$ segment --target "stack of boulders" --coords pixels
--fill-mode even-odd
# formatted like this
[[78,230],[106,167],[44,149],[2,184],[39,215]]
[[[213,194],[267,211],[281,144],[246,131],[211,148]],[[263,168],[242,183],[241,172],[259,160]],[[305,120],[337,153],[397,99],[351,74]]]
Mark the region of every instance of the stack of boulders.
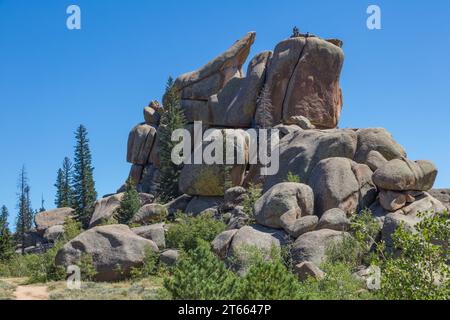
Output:
[[23,241],[18,245],[17,252],[21,253],[22,251],[27,254],[40,253],[44,252],[52,247],[55,242],[64,236],[64,225],[66,218],[70,218],[74,216],[75,210],[68,208],[60,208],[53,210],[44,212],[40,212],[36,214],[34,219],[35,221],[36,228],[26,233]]
[[[238,271],[245,271],[248,247],[255,247],[269,258],[272,250],[290,244],[292,258],[301,279],[309,275],[322,278],[323,272],[319,269],[326,256],[328,244],[342,242],[349,234],[351,216],[370,208],[382,227],[382,236],[389,246],[390,237],[402,221],[412,228],[420,219],[418,212],[440,212],[447,208],[434,195],[449,202],[446,191],[431,191],[438,171],[431,161],[409,161],[403,147],[396,142],[388,131],[382,128],[356,129],[338,129],[343,102],[339,81],[344,58],[341,41],[335,39],[325,40],[315,36],[298,34],[279,43],[274,50],[260,53],[250,60],[245,77],[242,69],[257,35],[251,31],[225,52],[198,70],[180,76],[174,83],[181,96],[181,106],[187,120],[187,129],[192,132],[195,121],[202,121],[204,130],[211,128],[219,129],[224,136],[239,137],[244,143],[234,151],[244,162],[230,166],[223,165],[191,164],[183,166],[179,181],[179,188],[183,195],[167,204],[155,203],[160,162],[158,148],[158,128],[162,107],[155,101],[144,109],[145,122],[133,128],[129,136],[127,158],[132,165],[130,175],[137,184],[141,199],[141,208],[131,222],[142,226],[137,228],[115,225],[101,226],[113,217],[122,197],[123,187],[117,194],[104,198],[97,203],[89,230],[67,244],[58,255],[57,262],[64,265],[76,262],[85,253],[91,254],[101,280],[116,280],[124,273],[114,272],[116,264],[126,271],[142,262],[145,250],[164,250],[159,259],[173,265],[179,255],[176,250],[165,249],[165,225],[157,222],[167,215],[180,211],[195,215],[208,212],[225,220],[228,224],[228,230],[218,236],[212,243],[215,253],[224,260],[232,256]],[[262,176],[259,165],[249,164],[249,136],[243,129],[265,127],[279,129],[280,170],[272,176]],[[262,184],[262,195],[248,211],[249,185]],[[296,176],[299,182],[289,182],[288,176]]]

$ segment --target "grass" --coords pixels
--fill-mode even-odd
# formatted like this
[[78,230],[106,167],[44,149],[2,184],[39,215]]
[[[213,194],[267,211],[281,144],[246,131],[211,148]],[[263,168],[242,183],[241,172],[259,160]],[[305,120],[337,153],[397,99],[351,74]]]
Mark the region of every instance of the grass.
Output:
[[158,277],[149,277],[139,281],[131,281],[112,283],[98,283],[90,282],[82,283],[81,290],[68,290],[65,282],[55,282],[47,284],[51,300],[153,300],[164,299],[165,297],[162,278]]

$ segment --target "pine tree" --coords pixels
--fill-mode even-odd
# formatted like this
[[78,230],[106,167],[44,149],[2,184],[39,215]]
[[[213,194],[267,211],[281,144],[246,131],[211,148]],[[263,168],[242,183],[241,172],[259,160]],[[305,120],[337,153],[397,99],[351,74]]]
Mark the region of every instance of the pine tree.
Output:
[[126,190],[123,198],[121,201],[120,206],[117,211],[117,219],[119,223],[124,224],[129,224],[131,220],[140,208],[140,201],[139,194],[137,191],[135,183],[131,177],[126,181]]
[[[18,190],[19,188],[18,196],[18,200],[17,207],[19,211],[17,216],[16,227],[16,234],[19,240],[23,244],[25,241],[25,237],[26,233],[30,231],[32,227],[33,223],[33,211],[31,207],[30,188],[28,184],[28,180],[26,171],[25,166],[23,166],[20,173],[19,177]],[[22,253],[24,249],[25,249],[22,245]]]
[[158,132],[159,136],[159,147],[161,162],[160,171],[159,192],[160,192],[159,196],[162,201],[168,201],[179,195],[179,191],[178,182],[182,166],[174,164],[171,157],[173,148],[176,146],[177,142],[173,142],[171,138],[174,131],[178,129],[184,128],[185,124],[184,114],[181,108],[179,93],[174,84],[173,79],[169,76],[166,87],[166,91],[163,98],[164,110],[161,120]]
[[58,170],[57,176],[57,180],[55,184],[57,191],[56,195],[55,204],[58,208],[68,207],[72,207],[73,203],[73,193],[71,183],[72,185],[72,164],[69,158],[65,157],[62,168]]
[[73,206],[76,211],[77,216],[77,220],[81,222],[84,227],[87,227],[92,214],[97,196],[93,175],[93,171],[91,155],[89,144],[89,140],[87,136],[87,129],[82,125],[80,125],[75,134],[76,140],[72,186],[73,194]]
[[273,116],[273,105],[271,99],[271,92],[269,86],[265,85],[262,90],[258,98],[258,109],[259,111],[256,116],[256,121],[258,125],[262,128],[267,128],[272,126],[274,121]]
[[8,220],[9,214],[8,210],[5,205],[1,207],[0,214],[0,261],[4,261],[9,259],[12,255],[14,251],[14,245],[9,227]]

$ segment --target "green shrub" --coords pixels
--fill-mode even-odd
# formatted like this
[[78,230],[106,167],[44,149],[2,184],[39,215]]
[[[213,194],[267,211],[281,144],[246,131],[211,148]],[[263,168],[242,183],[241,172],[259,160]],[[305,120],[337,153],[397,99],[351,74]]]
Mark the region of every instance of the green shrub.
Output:
[[28,278],[28,283],[43,283],[51,281],[58,281],[64,279],[66,274],[64,268],[55,264],[55,259],[57,252],[61,249],[63,244],[61,242],[57,242],[53,248],[42,254],[37,254],[25,255],[21,257],[25,260],[25,264],[28,271],[26,275]]
[[287,175],[286,182],[296,183],[300,183],[301,181],[300,177],[297,175],[296,175],[290,171]]
[[237,289],[234,298],[241,300],[295,300],[301,298],[300,292],[301,286],[296,276],[291,271],[287,269],[279,254],[273,255],[271,260],[266,260],[260,255],[253,259],[252,263],[243,277],[239,279]]
[[182,254],[179,261],[173,270],[173,276],[164,279],[164,286],[169,293],[172,299],[181,300],[226,300],[233,299],[236,291],[237,279],[236,275],[226,268],[225,264],[217,258],[211,250],[208,242],[198,240],[194,250]]
[[262,189],[261,185],[257,184],[258,185],[250,184],[248,188],[247,193],[244,199],[243,206],[243,211],[249,216],[251,220],[250,223],[254,223],[255,222],[254,211],[254,206],[256,202],[262,195]]
[[450,259],[449,241],[450,237],[450,222],[448,212],[440,214],[435,214],[430,217],[425,217],[420,223],[415,226],[416,232],[411,232],[403,224],[396,230],[392,238],[395,247],[398,251],[398,257],[394,257],[390,256],[386,259],[382,268],[382,296],[387,299],[406,300],[450,300],[450,271],[448,263]]
[[84,281],[92,281],[96,278],[97,272],[94,266],[93,261],[92,255],[85,253],[81,255],[81,258],[79,263],[79,267],[81,272],[81,279]]
[[350,236],[344,236],[342,241],[336,242],[337,243],[332,242],[326,249],[326,262],[330,264],[342,264],[347,265],[349,269],[351,269],[359,266],[362,262],[364,254],[364,249],[356,239]]
[[117,219],[120,224],[128,224],[140,208],[140,199],[139,194],[136,188],[136,184],[130,176],[126,183],[126,190],[123,198],[120,203],[120,207],[117,209],[117,213],[116,215]]
[[148,249],[147,249],[145,253],[144,262],[143,260],[143,265],[139,267],[132,268],[131,273],[131,278],[136,279],[142,279],[157,274],[158,268],[157,270],[158,264],[158,254],[153,251],[154,250]]
[[81,223],[72,218],[68,217],[67,217],[64,222],[64,241],[67,242],[71,241],[84,231],[82,229]]
[[357,278],[352,274],[352,270],[346,264],[340,263],[334,264],[325,263],[321,267],[326,274],[324,278],[318,280],[311,278],[301,284],[300,295],[304,300],[355,300],[362,299],[366,300],[375,298],[371,293],[366,290],[364,281]]
[[201,239],[210,243],[219,234],[225,230],[226,226],[224,222],[216,219],[210,214],[203,214],[196,217],[185,215],[178,216],[178,223],[170,225],[166,238],[169,247],[183,249],[187,251],[195,248],[197,244],[197,240]]

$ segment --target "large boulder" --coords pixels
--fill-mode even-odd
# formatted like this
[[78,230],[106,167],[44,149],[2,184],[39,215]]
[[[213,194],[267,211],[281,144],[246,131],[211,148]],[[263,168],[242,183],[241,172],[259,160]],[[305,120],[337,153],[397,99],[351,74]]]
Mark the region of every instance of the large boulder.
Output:
[[[356,133],[358,138],[357,150],[354,158],[355,162],[368,164],[369,156],[371,152],[375,151],[379,153],[384,159],[389,161],[395,159],[406,157],[406,153],[403,147],[397,143],[386,129],[382,128],[365,128],[363,129],[358,129]],[[372,153],[370,157],[378,156]]]
[[63,225],[66,219],[74,216],[76,210],[69,208],[60,208],[54,210],[43,212],[36,214],[34,220],[35,220],[36,230],[40,235],[43,235],[45,231],[49,228],[53,226],[59,225]]
[[185,102],[195,101],[204,102],[203,106],[206,108],[209,97],[217,93],[234,77],[242,78],[242,67],[246,60],[256,36],[255,32],[248,32],[242,39],[238,41],[230,48],[225,52],[208,63],[206,65],[195,71],[184,74],[177,78],[175,82],[175,87],[181,92],[182,106],[184,107]]
[[256,221],[260,224],[272,228],[282,228],[283,224],[280,218],[288,212],[292,215],[291,219],[295,220],[305,216],[314,215],[314,195],[312,190],[308,185],[297,183],[280,183],[268,190],[254,205],[254,210]]
[[231,242],[228,257],[231,257],[236,267],[239,271],[244,272],[247,264],[254,254],[254,250],[261,254],[263,258],[270,259],[273,250],[280,250],[282,245],[286,244],[286,235],[278,230],[275,230],[255,225],[253,226],[246,226],[238,230],[234,235]]
[[146,239],[151,240],[157,245],[160,250],[165,249],[166,245],[165,234],[165,227],[164,223],[157,223],[159,224],[154,224],[152,225],[133,228],[131,230],[137,235],[141,237]]
[[157,223],[161,221],[168,215],[168,211],[166,206],[159,204],[153,203],[155,204],[149,204],[141,207],[131,220],[131,223],[138,224],[144,224],[144,225]]
[[419,191],[429,191],[433,186],[438,172],[436,167],[431,161],[418,161],[414,162],[404,158],[402,159],[395,159],[388,162],[376,171],[373,176],[373,182],[381,189],[399,191],[406,191],[410,190]]
[[344,237],[350,236],[348,233],[326,229],[322,229],[320,230],[314,231],[304,234],[298,238],[292,246],[291,253],[295,265],[303,262],[310,261],[319,267],[326,260],[328,248],[333,245],[338,244],[344,240]]
[[327,229],[339,231],[348,231],[351,226],[351,220],[348,218],[346,213],[342,210],[338,208],[334,208],[325,212],[320,219],[319,224],[318,222],[317,230],[323,229]]
[[185,213],[195,215],[193,216],[199,215],[209,210],[214,210],[218,208],[223,201],[223,198],[219,197],[194,197],[189,203],[185,209]]
[[404,215],[400,213],[390,213],[385,216],[382,231],[382,239],[386,246],[387,250],[391,252],[394,250],[392,237],[395,232],[398,228],[398,227],[402,226],[411,232],[414,232],[415,228],[415,225],[419,223],[422,219],[414,215]]
[[272,103],[272,124],[285,123],[291,123],[291,119],[296,116],[303,116],[309,119],[312,124],[320,128],[335,128],[339,121],[342,105],[342,95],[339,85],[340,73],[343,65],[344,55],[341,48],[331,43],[316,37],[312,38],[300,37],[294,37],[283,41],[277,45],[267,71],[266,85],[270,91],[270,99]]
[[213,241],[212,244],[213,251],[222,259],[225,259],[228,255],[230,247],[231,242],[233,238],[238,231],[237,229],[233,229],[231,230],[227,230],[218,235]]
[[376,200],[377,190],[372,181],[372,175],[373,173],[367,165],[357,163],[347,158],[330,158],[320,161],[312,172],[309,183],[314,192],[316,214],[320,216],[328,210],[335,208],[341,209],[348,214],[352,214],[369,206]]
[[124,225],[109,225],[94,228],[84,232],[68,243],[58,252],[55,259],[55,263],[62,266],[77,265],[84,254],[92,256],[93,265],[97,271],[96,280],[101,281],[115,281],[120,280],[129,275],[132,268],[141,266],[149,249],[158,253],[158,248],[154,242],[140,237],[130,230],[130,228]]
[[156,132],[156,128],[152,126],[145,124],[139,124],[131,130],[128,140],[127,159],[128,163],[143,165],[150,163],[149,159],[152,148],[155,140]]
[[266,68],[272,53],[268,51],[257,55],[249,62],[246,79],[235,78],[229,81],[223,90],[216,95],[211,96],[209,100],[208,105],[210,124],[215,126],[236,127],[246,128],[251,126],[256,110],[257,101],[263,86],[265,78]]
[[165,206],[167,209],[169,215],[172,215],[179,211],[182,212],[186,212],[186,209],[189,204],[193,198],[194,197],[192,197],[188,195],[181,195],[181,196],[165,204]]
[[279,146],[280,148],[280,168],[277,174],[266,177],[264,185],[264,191],[268,190],[275,185],[285,181],[289,172],[291,172],[299,177],[301,182],[305,183],[308,182],[311,172],[321,160],[333,157],[340,157],[353,159],[355,153],[357,142],[357,138],[356,133],[352,130],[347,130],[328,130],[324,131],[318,130],[302,130],[296,131],[281,139]]

